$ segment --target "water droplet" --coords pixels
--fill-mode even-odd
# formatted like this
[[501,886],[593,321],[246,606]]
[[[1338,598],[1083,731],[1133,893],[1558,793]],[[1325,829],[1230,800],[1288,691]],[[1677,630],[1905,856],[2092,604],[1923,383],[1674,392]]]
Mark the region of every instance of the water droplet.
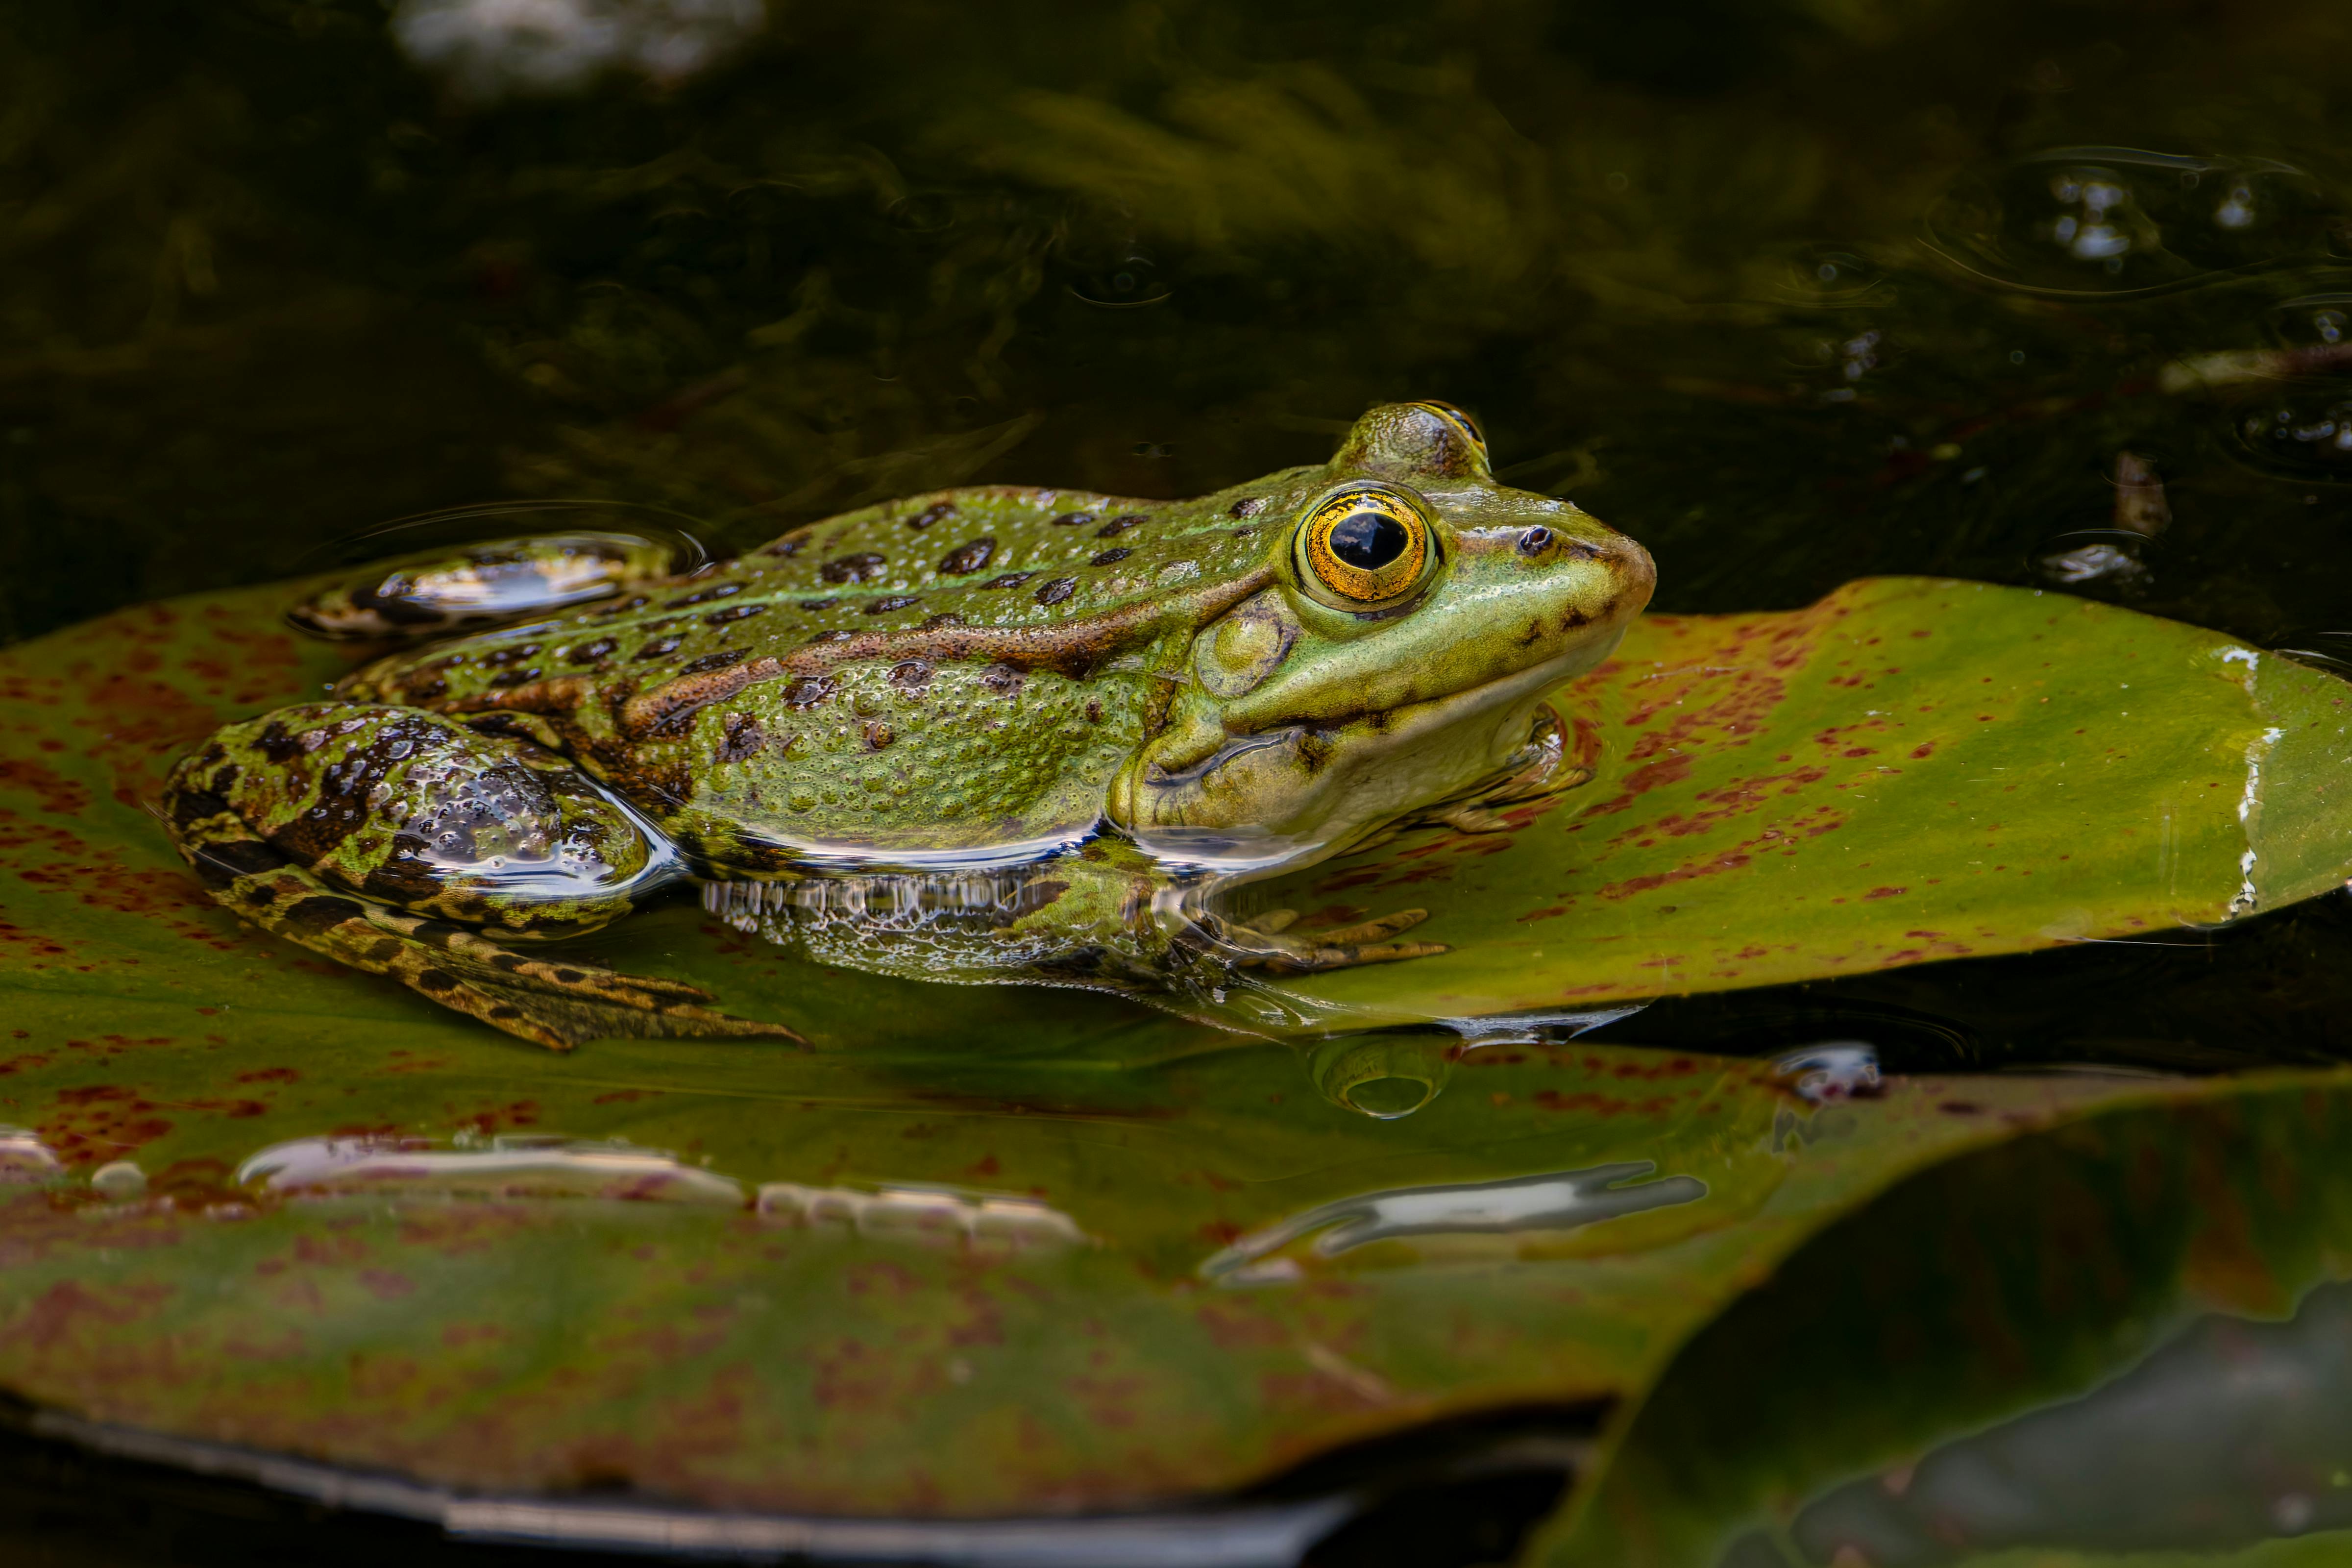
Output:
[[92,1189],[111,1201],[127,1201],[144,1194],[148,1180],[143,1172],[134,1162],[117,1161],[100,1166],[89,1177]]
[[1882,1082],[1878,1053],[1872,1044],[1856,1040],[1823,1041],[1781,1056],[1773,1062],[1773,1072],[1801,1098],[1815,1104],[1876,1094]]
[[1395,1120],[1412,1114],[1432,1102],[1442,1092],[1463,1049],[1460,1037],[1449,1030],[1417,1030],[1337,1037],[1320,1043],[1309,1052],[1307,1067],[1317,1089],[1334,1105],[1378,1120]]

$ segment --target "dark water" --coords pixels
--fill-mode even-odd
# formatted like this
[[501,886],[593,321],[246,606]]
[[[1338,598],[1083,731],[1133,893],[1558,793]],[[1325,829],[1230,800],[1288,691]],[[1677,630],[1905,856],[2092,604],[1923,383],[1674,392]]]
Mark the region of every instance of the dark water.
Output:
[[[1310,460],[1370,402],[1437,396],[1477,412],[1509,482],[1565,496],[1642,539],[1657,556],[1663,611],[1792,607],[1866,573],[1926,573],[2066,586],[2283,648],[2352,647],[2352,203],[2342,6],[1696,0],[1690,4],[773,5],[767,25],[669,80],[621,63],[552,87],[523,59],[411,60],[373,0],[212,0],[205,5],[0,5],[0,637],[25,637],[141,598],[282,576],[308,551],[391,518],[503,497],[602,497],[669,508],[735,547],[854,504],[933,486],[1003,479],[1180,497]],[[2339,896],[2232,931],[1659,1005],[1611,1037],[1742,1053],[1843,1034],[1874,1039],[1890,1068],[2104,1065],[2202,1072],[2352,1056],[2352,911]]]

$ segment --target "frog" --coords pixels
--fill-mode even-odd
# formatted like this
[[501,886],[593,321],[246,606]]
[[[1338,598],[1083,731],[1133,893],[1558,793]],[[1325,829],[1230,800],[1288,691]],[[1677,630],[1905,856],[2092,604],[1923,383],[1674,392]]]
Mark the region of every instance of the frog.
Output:
[[1593,758],[1551,694],[1608,657],[1652,595],[1655,565],[1641,544],[1564,500],[1500,484],[1478,422],[1449,403],[1375,405],[1350,425],[1331,457],[1183,501],[997,484],[943,489],[845,511],[730,556],[682,566],[661,542],[588,532],[502,541],[313,585],[288,618],[310,635],[357,641],[363,659],[317,700],[225,725],[171,768],[158,815],[211,897],[269,934],[553,1050],[610,1037],[799,1037],[786,1025],[730,1013],[704,988],[570,957],[561,944],[694,888],[719,920],[835,967],[961,984],[1015,982],[1115,991],[1211,1018],[1234,984],[1445,952],[1412,909],[1307,932],[1287,909],[1241,918],[1231,892],[1434,822],[1477,833],[1591,778]]

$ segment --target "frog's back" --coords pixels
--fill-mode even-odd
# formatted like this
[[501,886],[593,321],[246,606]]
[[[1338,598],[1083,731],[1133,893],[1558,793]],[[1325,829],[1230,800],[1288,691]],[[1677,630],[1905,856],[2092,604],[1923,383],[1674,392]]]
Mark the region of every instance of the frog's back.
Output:
[[1196,500],[1154,501],[1068,490],[983,487],[940,491],[870,507],[798,529],[742,556],[595,609],[451,642],[372,666],[349,683],[349,693],[457,712],[509,711],[655,816],[688,850],[714,868],[776,869],[816,857],[1011,858],[1086,833],[1100,816],[1106,788],[1150,722],[1155,670],[1198,625],[1265,584],[1268,550],[1258,514],[1284,517],[1320,472],[1304,468]]

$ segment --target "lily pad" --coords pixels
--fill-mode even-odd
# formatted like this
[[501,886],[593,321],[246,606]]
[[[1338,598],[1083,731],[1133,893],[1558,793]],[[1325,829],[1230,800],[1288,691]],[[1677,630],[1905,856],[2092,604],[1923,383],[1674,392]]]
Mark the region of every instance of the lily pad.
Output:
[[1913,1177],[1816,1237],[1694,1341],[1635,1415],[1602,1480],[1574,1501],[1532,1562],[1828,1568],[1832,1562],[1925,1562],[1969,1565],[2300,1562],[2299,1549],[2263,1539],[2314,1531],[2342,1543],[2352,1511],[2342,1491],[2342,1381],[2351,1300],[2342,1284],[2352,1251],[2352,1088],[2338,1076],[2215,1085],[2208,1103],[2111,1109],[2054,1134],[1978,1151]]
[[[1484,1037],[1439,1102],[1403,1122],[1368,1121],[1317,1099],[1294,1052],[1092,995],[922,985],[809,968],[673,906],[598,940],[801,1027],[812,1044],[604,1041],[559,1058],[270,942],[204,900],[173,860],[145,806],[173,753],[219,720],[319,689],[337,657],[276,630],[265,590],[130,610],[4,655],[7,1035],[1,1062],[0,1384],[61,1418],[394,1471],[467,1490],[544,1492],[616,1485],[691,1505],[853,1515],[956,1516],[1129,1509],[1242,1489],[1333,1448],[1482,1410],[1538,1407],[1574,1430],[1606,1433],[1697,1330],[1810,1237],[1911,1171],[2111,1105],[2201,1095],[2189,1085],[2116,1079],[1895,1080],[1848,1104],[1766,1063]],[[2144,901],[2005,871],[1959,882],[1982,922],[2040,942],[2052,908],[2093,910],[2082,931],[2230,913],[2246,746],[2287,710],[2316,714],[2337,687],[2180,626],[2002,590],[1893,583],[1786,616],[1656,622],[1578,697],[1617,732],[1671,737],[1501,839],[1420,834],[1317,880],[1370,871],[1436,909],[1456,952],[1334,983],[1400,1014],[1559,999],[1593,973],[1643,995],[1664,983],[1629,944],[1617,972],[1557,938],[1582,921],[1479,913],[1500,882],[1671,923],[1682,908],[1559,889],[1581,856],[1643,817],[1675,844],[1717,842],[1668,826],[1701,788],[1893,697],[1834,661],[1866,626],[2035,613],[2071,685],[2029,674],[1957,743],[1979,769],[2008,765],[1988,737],[2006,721],[2051,789],[2013,793],[2001,843],[2147,807],[2135,790],[2197,782],[2155,872],[2087,844]],[[1882,775],[1862,756],[1817,799],[1769,795],[1742,832],[1823,809],[1848,815],[1798,856],[1663,885],[1747,889],[1709,916],[1769,930],[1780,900],[1819,899],[1804,952],[1852,958],[1892,920],[1885,900],[1835,900],[1870,825],[1927,770]],[[2117,664],[2166,694],[2167,716],[2070,757],[2045,706],[2095,707],[2092,670]],[[1786,699],[1740,716],[1691,696],[1746,645]],[[2263,899],[2319,885],[2318,853],[2255,866]],[[2046,775],[2108,757],[2094,808],[2076,809]],[[1979,638],[1933,670],[1956,689],[1999,638]],[[1628,841],[1609,879],[1667,852]],[[1979,823],[1938,839],[1956,856],[1995,830]],[[2264,741],[2273,778],[2309,751]],[[1798,973],[1791,958],[1719,981]],[[1488,962],[1476,933],[1521,945]]]
[[1302,1016],[1379,1022],[1614,1004],[2227,922],[2342,885],[2352,865],[2352,687],[2337,678],[2197,628],[2066,595],[1936,579],[1857,581],[1804,610],[1723,616],[1647,616],[1613,659],[1559,693],[1603,758],[1591,784],[1516,813],[1508,833],[1429,832],[1285,879],[1264,897],[1335,924],[1410,902],[1433,910],[1429,934],[1454,945],[1448,954],[1388,969],[1333,973],[1292,988]]

